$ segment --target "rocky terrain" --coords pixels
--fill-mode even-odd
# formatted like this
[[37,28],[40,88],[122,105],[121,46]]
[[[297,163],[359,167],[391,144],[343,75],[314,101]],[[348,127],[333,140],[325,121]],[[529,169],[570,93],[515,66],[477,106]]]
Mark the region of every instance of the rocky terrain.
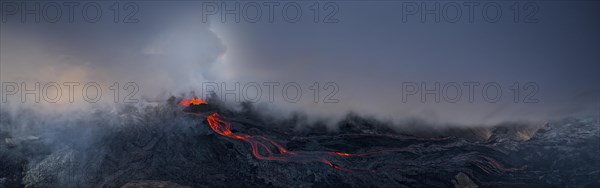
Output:
[[144,107],[123,107],[116,111],[98,110],[76,119],[38,119],[34,113],[20,113],[14,116],[2,111],[0,130],[0,187],[229,187],[593,187],[600,187],[600,125],[597,117],[579,117],[539,123],[511,123],[490,127],[441,129],[427,133],[426,129],[413,131],[389,128],[384,122],[354,114],[350,114],[338,124],[338,130],[329,130],[323,125],[316,124],[306,129],[299,129],[295,126],[302,120],[298,117],[276,119],[258,115],[249,104],[239,111],[232,111],[215,105],[199,110],[218,112],[222,118],[230,122],[232,132],[269,137],[290,151],[364,153],[379,151],[373,154],[362,156],[319,156],[338,166],[353,170],[342,170],[318,161],[305,160],[289,161],[273,161],[256,159],[248,143],[219,135],[210,128],[205,118],[182,112],[198,110],[181,107],[172,99],[164,104]]

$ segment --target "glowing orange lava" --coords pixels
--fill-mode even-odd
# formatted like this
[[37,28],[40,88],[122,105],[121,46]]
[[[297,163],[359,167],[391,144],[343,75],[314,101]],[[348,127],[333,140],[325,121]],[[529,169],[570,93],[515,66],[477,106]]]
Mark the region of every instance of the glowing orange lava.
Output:
[[[206,117],[209,125],[212,130],[219,135],[234,139],[245,141],[251,145],[252,155],[258,159],[262,160],[281,161],[310,162],[322,162],[335,169],[346,171],[373,171],[375,170],[361,169],[351,169],[338,166],[326,158],[334,157],[359,157],[377,154],[383,152],[406,151],[410,151],[402,148],[393,148],[362,153],[329,152],[321,151],[290,151],[278,143],[271,139],[261,136],[255,136],[232,132],[230,123],[222,118],[217,112],[207,116],[197,113],[190,112],[187,114],[192,114],[198,116]],[[196,98],[192,98],[190,99],[185,99],[180,102],[180,105],[185,106],[205,104],[209,104],[204,100]],[[492,166],[503,171],[516,171],[521,169],[507,168],[495,160],[485,158],[490,161]],[[270,150],[275,147],[277,151]],[[486,170],[487,166],[482,168]]]
[[[351,171],[350,169],[341,167],[333,163],[324,157],[322,156],[340,156],[344,157],[359,156],[363,156],[383,152],[383,150],[379,151],[359,154],[352,154],[340,152],[324,152],[316,151],[312,152],[304,151],[298,151],[292,152],[273,140],[262,136],[254,136],[238,133],[233,133],[231,130],[231,124],[223,119],[218,113],[213,113],[210,115],[206,116],[209,125],[212,130],[219,135],[234,139],[245,141],[251,145],[253,156],[261,160],[290,161],[306,162],[317,161],[324,163],[338,170]],[[180,102],[180,105],[185,106],[205,104],[209,104],[204,100],[196,98],[185,99]],[[261,150],[266,152],[264,156],[260,151]],[[271,150],[273,147],[277,149],[276,151]],[[196,115],[201,115],[194,113],[190,113]]]
[[197,98],[193,98],[189,99],[183,99],[179,104],[183,106],[187,106],[185,107],[192,105],[208,104],[205,100]]

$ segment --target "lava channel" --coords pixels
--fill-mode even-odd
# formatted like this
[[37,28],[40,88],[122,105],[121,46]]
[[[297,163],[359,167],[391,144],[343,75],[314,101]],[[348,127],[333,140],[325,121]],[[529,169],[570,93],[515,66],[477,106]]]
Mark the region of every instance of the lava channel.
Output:
[[[290,151],[275,141],[263,136],[257,136],[240,133],[235,133],[231,131],[231,124],[225,120],[216,112],[206,116],[200,113],[188,112],[185,113],[206,118],[211,129],[216,133],[222,136],[233,139],[245,141],[251,145],[252,155],[258,159],[262,160],[275,161],[300,162],[321,162],[335,169],[346,171],[364,171],[375,172],[375,170],[351,168],[342,167],[333,163],[323,156],[342,157],[361,157],[386,152],[408,151],[410,150],[395,148],[379,150],[363,153],[327,152],[329,151]],[[195,98],[181,100],[179,104],[186,107],[190,107],[192,105],[206,105],[209,103],[203,99]],[[510,172],[523,169],[507,168],[492,159],[486,158],[493,164],[486,167],[484,170],[489,170],[490,166],[501,170]],[[261,154],[260,149],[266,151],[266,155]],[[270,150],[273,146],[277,150]]]

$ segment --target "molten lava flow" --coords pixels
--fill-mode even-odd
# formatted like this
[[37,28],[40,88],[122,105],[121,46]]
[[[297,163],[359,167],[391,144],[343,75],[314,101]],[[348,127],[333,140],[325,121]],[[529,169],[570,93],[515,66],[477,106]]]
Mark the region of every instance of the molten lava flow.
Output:
[[[233,133],[231,130],[231,126],[229,122],[223,120],[218,113],[213,113],[207,117],[207,120],[211,129],[220,135],[235,139],[242,140],[247,142],[251,145],[253,154],[256,158],[264,160],[285,160],[289,155],[294,153],[288,153],[287,149],[286,149],[274,141],[265,137],[259,136],[251,136],[243,134]],[[277,148],[279,153],[277,155],[268,147],[266,143],[260,141],[265,141],[269,143]],[[269,154],[267,156],[263,156],[258,150],[263,149]]]
[[[258,159],[265,160],[288,161],[297,161],[299,162],[316,161],[322,162],[336,169],[347,171],[351,171],[350,169],[344,168],[337,165],[322,156],[340,156],[344,157],[359,156],[363,156],[382,152],[384,150],[359,154],[352,154],[340,152],[317,152],[297,151],[293,152],[289,151],[280,144],[271,139],[261,136],[254,136],[238,133],[233,133],[231,130],[231,124],[221,118],[221,117],[218,113],[214,113],[206,117],[206,118],[211,129],[218,134],[230,138],[244,141],[250,144],[252,149],[252,154]],[[207,102],[201,99],[195,98],[190,99],[181,100],[180,105],[185,106],[207,104]],[[266,151],[266,155],[261,154],[260,150]],[[276,152],[270,149],[272,147],[277,148]],[[201,115],[194,113],[190,113],[196,115]]]
[[[280,144],[270,139],[263,136],[255,136],[232,132],[230,123],[222,118],[218,113],[212,113],[212,114],[206,117],[206,118],[211,129],[218,134],[230,138],[245,141],[251,145],[252,153],[257,159],[263,160],[309,162],[316,161],[324,163],[335,169],[346,171],[360,170],[361,171],[373,171],[375,170],[361,169],[351,169],[342,167],[331,162],[327,157],[361,157],[385,152],[404,151],[410,151],[405,149],[394,148],[363,153],[328,152],[320,151],[289,151]],[[480,163],[490,165],[481,165],[483,170],[487,170],[491,167],[504,171],[515,171],[520,169],[507,168],[493,159],[486,158],[486,160]],[[180,105],[185,106],[205,104],[209,104],[204,100],[196,98],[185,99],[180,102]],[[191,114],[204,117],[204,115],[192,112]],[[278,150],[276,152],[270,149],[274,147]],[[261,154],[261,150],[267,153],[265,155]]]

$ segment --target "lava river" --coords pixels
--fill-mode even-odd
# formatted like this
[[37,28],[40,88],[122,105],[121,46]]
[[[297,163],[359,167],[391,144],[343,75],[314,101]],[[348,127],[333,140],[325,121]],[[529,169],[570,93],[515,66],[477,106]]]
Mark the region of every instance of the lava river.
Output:
[[[394,148],[378,150],[364,153],[353,153],[322,151],[290,151],[276,141],[260,135],[251,135],[240,133],[236,133],[232,132],[230,123],[223,118],[216,112],[209,115],[204,115],[200,113],[190,112],[186,113],[200,117],[206,118],[211,129],[216,133],[227,138],[244,141],[250,144],[253,156],[258,159],[272,161],[303,162],[321,162],[333,168],[344,171],[363,171],[376,172],[384,169],[352,168],[343,167],[333,163],[327,158],[336,157],[362,157],[387,152],[412,152],[407,148]],[[511,172],[522,170],[526,166],[519,168],[508,168],[492,158],[484,156],[475,156],[464,160],[478,164],[479,168],[490,172],[494,171]],[[193,105],[197,105],[208,104],[208,102],[199,98],[192,98],[190,99],[183,99],[179,104],[186,107]],[[401,165],[388,165],[387,168],[401,168]],[[446,161],[438,162],[435,165],[443,165]]]

